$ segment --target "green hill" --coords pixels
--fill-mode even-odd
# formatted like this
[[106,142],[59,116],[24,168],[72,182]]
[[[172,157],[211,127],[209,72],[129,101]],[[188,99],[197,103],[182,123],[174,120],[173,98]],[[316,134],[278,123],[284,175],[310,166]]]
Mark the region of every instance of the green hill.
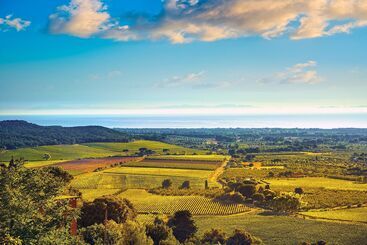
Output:
[[127,142],[131,139],[126,134],[108,128],[97,126],[70,127],[52,126],[41,126],[24,121],[16,120],[12,120],[10,121],[0,121],[0,148],[11,149],[15,149],[21,147],[30,147],[46,145],[72,144],[76,144],[92,142]]

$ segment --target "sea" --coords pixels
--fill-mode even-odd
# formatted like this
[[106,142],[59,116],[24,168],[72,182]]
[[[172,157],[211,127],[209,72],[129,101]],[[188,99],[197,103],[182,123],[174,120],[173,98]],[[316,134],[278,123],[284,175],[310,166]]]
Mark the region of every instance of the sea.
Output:
[[148,116],[108,115],[8,115],[1,115],[0,120],[23,120],[40,125],[45,126],[57,125],[60,126],[80,126],[95,125],[113,128],[328,128],[367,128],[367,113],[361,114],[352,114],[323,114],[271,115],[248,115],[208,116],[189,116],[185,115],[179,116],[176,115],[172,116],[167,115],[157,116]]

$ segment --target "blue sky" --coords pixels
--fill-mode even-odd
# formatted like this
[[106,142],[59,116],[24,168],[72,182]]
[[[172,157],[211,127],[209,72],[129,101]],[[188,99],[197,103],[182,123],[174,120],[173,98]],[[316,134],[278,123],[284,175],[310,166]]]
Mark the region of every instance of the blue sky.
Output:
[[209,0],[203,1],[187,0],[177,1],[143,0],[125,1],[107,0],[53,0],[0,0],[0,104],[0,114],[144,114],[185,113],[189,114],[280,113],[312,113],[367,112],[367,60],[367,6],[364,1],[316,0],[310,5],[304,0],[276,2],[268,0]]

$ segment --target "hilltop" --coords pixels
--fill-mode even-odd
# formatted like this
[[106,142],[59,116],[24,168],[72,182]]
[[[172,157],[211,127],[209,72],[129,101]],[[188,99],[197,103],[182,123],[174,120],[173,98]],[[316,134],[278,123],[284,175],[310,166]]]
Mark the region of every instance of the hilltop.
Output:
[[131,139],[124,133],[100,126],[85,126],[73,127],[51,126],[42,126],[24,121],[20,120],[10,120],[6,121],[0,121],[0,148],[13,149],[21,147],[28,147],[46,145],[71,144],[94,142],[127,142]]

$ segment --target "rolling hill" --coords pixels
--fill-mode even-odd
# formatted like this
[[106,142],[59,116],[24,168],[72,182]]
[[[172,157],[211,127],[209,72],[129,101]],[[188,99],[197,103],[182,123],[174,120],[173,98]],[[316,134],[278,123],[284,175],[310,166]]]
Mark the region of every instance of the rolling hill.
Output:
[[76,144],[92,142],[127,142],[131,139],[126,134],[107,128],[99,126],[64,127],[58,126],[41,126],[24,121],[18,120],[10,120],[8,121],[0,121],[0,148],[11,149],[15,149],[21,147],[30,147],[46,145],[72,144]]

